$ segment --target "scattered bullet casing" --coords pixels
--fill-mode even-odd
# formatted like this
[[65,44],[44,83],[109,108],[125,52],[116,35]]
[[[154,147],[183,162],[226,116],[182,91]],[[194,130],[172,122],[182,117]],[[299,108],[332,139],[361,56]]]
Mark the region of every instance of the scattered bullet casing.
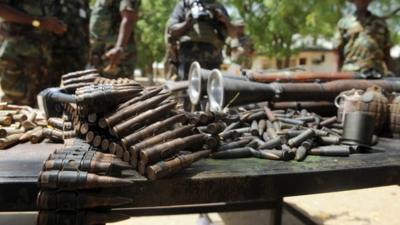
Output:
[[266,125],[267,127],[266,122],[266,120],[262,119],[264,120],[260,120],[258,123],[258,134],[261,138],[264,133],[265,130],[266,132]]
[[0,149],[5,149],[10,147],[18,143],[20,138],[23,134],[15,134],[8,136],[4,138],[0,138]]
[[218,148],[218,151],[222,151],[231,149],[243,147],[250,143],[250,141],[253,139],[248,138],[246,139],[245,139],[238,141],[229,143],[222,145]]
[[315,133],[313,129],[307,129],[307,130],[303,132],[299,135],[293,138],[288,141],[288,145],[291,147],[296,147],[300,145],[300,144],[308,139],[315,137]]
[[244,148],[239,148],[226,150],[217,152],[211,154],[211,158],[216,159],[229,159],[242,158],[253,157],[253,151],[255,151],[253,148],[249,147],[242,147]]
[[49,118],[48,121],[48,125],[49,125],[57,129],[64,130],[71,130],[72,128],[72,124],[71,122],[67,122],[62,119],[58,118]]
[[333,124],[337,122],[338,122],[337,117],[335,116],[333,117],[331,117],[324,120],[319,123],[320,126],[323,127],[328,127]]
[[41,142],[44,138],[43,129],[41,128],[42,129],[38,129],[34,131],[31,135],[30,140],[32,144],[36,144]]
[[284,136],[279,136],[277,137],[273,139],[272,139],[264,144],[265,145],[259,146],[259,149],[273,149],[279,147],[287,141],[286,137]]
[[253,122],[252,120],[251,126],[250,128],[252,129],[250,130],[252,135],[254,136],[258,136],[258,123],[255,119]]
[[351,154],[351,148],[350,146],[338,145],[334,145],[330,146],[327,146],[315,148],[310,150],[309,153],[310,155],[327,156],[347,157]]
[[207,129],[207,132],[211,134],[216,135],[222,132],[223,132],[226,127],[225,123],[221,122],[216,122],[218,123],[212,123],[208,125],[206,131]]
[[313,146],[313,142],[311,141],[305,141],[297,148],[296,153],[295,160],[299,161],[303,161],[307,156],[308,152],[312,147]]

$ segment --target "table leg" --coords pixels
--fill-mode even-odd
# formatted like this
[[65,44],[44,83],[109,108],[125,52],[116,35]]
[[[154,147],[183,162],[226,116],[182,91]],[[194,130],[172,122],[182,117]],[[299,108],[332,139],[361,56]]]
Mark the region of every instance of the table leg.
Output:
[[283,198],[281,198],[277,200],[276,199],[275,206],[272,210],[271,219],[271,223],[269,224],[278,225],[282,225],[283,202]]

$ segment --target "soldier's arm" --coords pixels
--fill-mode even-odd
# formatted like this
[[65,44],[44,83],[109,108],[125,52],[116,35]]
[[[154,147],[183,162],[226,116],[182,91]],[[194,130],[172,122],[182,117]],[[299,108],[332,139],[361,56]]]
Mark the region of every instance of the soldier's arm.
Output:
[[39,27],[45,30],[59,34],[65,33],[66,29],[66,25],[60,21],[53,17],[37,18],[39,17],[32,16],[25,13],[7,5],[7,4],[0,3],[0,16],[4,21],[8,22],[21,24],[26,25],[30,25],[32,26],[33,21],[38,21],[39,23]]
[[170,23],[168,27],[168,32],[172,38],[177,39],[183,35],[192,28],[193,24],[193,19],[190,13],[185,14],[185,10],[183,4],[178,4],[175,8],[172,14],[170,19]]
[[138,18],[138,14],[137,11],[127,10],[125,10],[121,12],[121,16],[122,18],[119,30],[118,41],[117,39],[116,47],[122,48],[126,47],[130,39],[134,28]]
[[122,5],[121,8],[121,12],[120,10],[121,17],[121,21],[119,29],[118,37],[114,47],[106,53],[106,57],[108,57],[110,61],[110,65],[116,65],[119,61],[124,48],[126,47],[131,39],[132,35],[132,32],[135,26],[138,19],[138,14],[137,7],[133,6],[134,2],[130,3],[132,4]]
[[334,42],[336,55],[337,65],[337,71],[339,71],[342,69],[344,61],[344,56],[343,52],[344,52],[345,41],[343,38],[343,33],[344,31],[340,28],[340,24],[341,22],[339,21],[338,25],[334,38]]
[[236,29],[234,25],[230,22],[230,19],[227,11],[222,5],[221,7],[214,10],[215,11],[215,15],[218,21],[219,21],[224,25],[228,36],[231,37],[236,37],[237,35]]

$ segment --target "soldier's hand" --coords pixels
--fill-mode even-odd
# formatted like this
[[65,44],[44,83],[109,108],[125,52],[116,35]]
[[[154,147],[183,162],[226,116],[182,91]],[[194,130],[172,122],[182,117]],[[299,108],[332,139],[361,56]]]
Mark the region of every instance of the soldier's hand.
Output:
[[67,28],[66,24],[64,23],[60,20],[55,17],[46,17],[42,19],[41,20],[41,26],[44,30],[60,35],[64,34],[66,32]]
[[123,51],[124,50],[120,47],[115,47],[111,49],[104,55],[109,59],[110,63],[110,65],[114,65],[118,64],[122,55]]

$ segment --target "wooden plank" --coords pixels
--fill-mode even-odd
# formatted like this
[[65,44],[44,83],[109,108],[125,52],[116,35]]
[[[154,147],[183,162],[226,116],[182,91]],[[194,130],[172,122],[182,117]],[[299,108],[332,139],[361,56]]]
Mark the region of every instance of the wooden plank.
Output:
[[[254,159],[220,160],[204,160],[197,163],[177,175],[170,178],[156,181],[149,181],[138,175],[130,177],[135,182],[132,186],[121,189],[113,189],[102,191],[105,193],[121,195],[134,199],[132,207],[148,207],[225,202],[256,201],[267,201],[274,200],[280,197],[307,194],[354,189],[396,184],[400,184],[400,141],[388,139],[382,139],[380,143],[371,154],[355,154],[345,158],[325,157],[309,157],[303,162],[285,162]],[[37,175],[42,163],[58,145],[31,146],[22,144],[14,149],[0,152],[0,211],[25,210],[31,210],[35,209],[34,201],[37,190],[36,183]]]

